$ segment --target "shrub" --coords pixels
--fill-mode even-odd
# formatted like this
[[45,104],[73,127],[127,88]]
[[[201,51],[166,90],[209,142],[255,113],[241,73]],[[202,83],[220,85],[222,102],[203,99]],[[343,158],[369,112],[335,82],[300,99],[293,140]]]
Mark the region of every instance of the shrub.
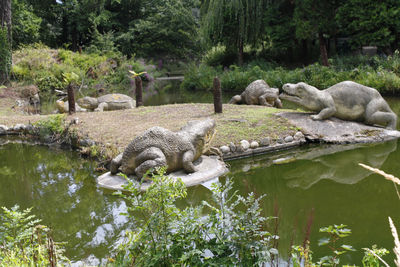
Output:
[[38,122],[34,123],[35,126],[38,127],[39,131],[37,134],[42,138],[46,138],[50,136],[56,136],[60,135],[64,132],[65,128],[64,122],[65,122],[66,115],[64,114],[57,114],[55,115],[51,115],[44,119],[38,121]]
[[187,70],[185,73],[185,77],[181,85],[182,88],[190,90],[210,90],[212,87],[213,82],[213,78],[218,74],[215,69],[204,64],[199,64],[201,65],[197,66],[195,64],[192,64],[188,65]]
[[0,216],[0,244],[3,244],[0,248],[0,258],[1,266],[56,266],[58,261],[64,263],[68,263],[69,262],[68,258],[63,255],[64,251],[61,246],[61,243],[56,243],[52,240],[49,229],[43,225],[39,225],[40,220],[33,215],[30,216],[31,208],[21,211],[18,205],[16,205],[10,209],[2,207],[2,213]]
[[[213,203],[203,202],[201,206],[179,209],[174,202],[187,196],[186,188],[181,180],[173,180],[164,174],[162,169],[152,177],[153,184],[141,195],[138,188],[131,180],[125,189],[130,193],[128,194],[116,193],[130,202],[127,216],[136,222],[138,229],[128,234],[127,241],[120,246],[118,255],[116,257],[116,265],[126,265],[133,264],[141,266],[195,266],[201,264],[205,266],[247,266],[260,265],[270,260],[270,255],[278,252],[271,247],[270,242],[276,237],[267,232],[262,230],[264,224],[268,219],[261,216],[259,202],[262,198],[257,198],[251,193],[246,199],[232,192],[232,183],[229,179],[224,185],[218,183],[213,185]],[[208,215],[202,214],[205,209],[209,211]],[[239,206],[244,209],[237,210]]]

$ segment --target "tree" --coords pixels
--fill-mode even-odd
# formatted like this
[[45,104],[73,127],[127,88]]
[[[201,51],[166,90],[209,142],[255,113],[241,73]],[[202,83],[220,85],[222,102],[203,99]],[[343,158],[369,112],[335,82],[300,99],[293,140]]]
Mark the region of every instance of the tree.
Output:
[[27,44],[37,42],[39,39],[39,32],[42,19],[37,16],[33,11],[33,7],[22,0],[12,0],[12,8],[13,6],[12,15],[12,25],[13,47],[16,47],[20,44]]
[[384,0],[380,1],[366,0],[348,0],[339,9],[336,17],[340,28],[343,35],[351,37],[350,43],[353,49],[358,49],[362,46],[370,45],[374,45],[388,51],[399,47],[398,45],[400,30],[400,25],[398,21],[398,18],[400,14],[400,6],[397,0]]
[[206,10],[203,20],[203,28],[206,37],[212,45],[221,44],[225,45],[227,49],[234,49],[237,53],[239,66],[243,64],[243,50],[245,45],[249,44],[254,46],[260,41],[260,37],[263,29],[262,25],[263,19],[263,12],[266,6],[269,1],[263,0],[210,0],[204,2],[203,5],[209,5],[206,7],[203,6],[202,10]]
[[141,15],[143,18],[135,21],[131,30],[131,37],[133,41],[133,47],[136,54],[149,56],[158,55],[166,55],[178,57],[187,57],[188,54],[193,54],[198,46],[198,35],[197,31],[198,25],[197,21],[192,11],[191,1],[181,0],[149,0],[142,3],[143,12]]
[[0,84],[3,84],[8,81],[9,77],[9,73],[11,66],[11,46],[12,36],[11,27],[12,23],[11,18],[11,0],[2,0],[0,3]]
[[296,38],[304,40],[313,40],[317,39],[319,44],[321,58],[323,66],[328,66],[327,39],[336,34],[336,26],[335,19],[336,11],[340,4],[340,0],[295,0],[294,21],[296,29]]

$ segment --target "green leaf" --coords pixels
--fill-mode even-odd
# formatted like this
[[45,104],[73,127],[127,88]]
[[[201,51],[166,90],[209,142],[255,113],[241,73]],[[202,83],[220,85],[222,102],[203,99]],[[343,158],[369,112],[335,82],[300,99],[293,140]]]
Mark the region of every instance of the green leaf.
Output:
[[323,238],[319,239],[318,244],[320,246],[326,245],[330,243],[331,241],[332,240],[328,237]]

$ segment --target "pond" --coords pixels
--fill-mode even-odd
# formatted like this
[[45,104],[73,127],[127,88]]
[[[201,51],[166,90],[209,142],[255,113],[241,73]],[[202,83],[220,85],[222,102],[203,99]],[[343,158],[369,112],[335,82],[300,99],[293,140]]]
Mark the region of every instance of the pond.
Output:
[[[358,166],[359,161],[400,177],[400,140],[378,144],[333,146],[325,145],[309,145],[298,149],[228,162],[231,171],[226,175],[234,180],[236,189],[243,195],[254,192],[259,196],[263,194],[267,195],[262,204],[264,216],[277,215],[280,253],[285,257],[291,244],[302,244],[307,232],[307,225],[310,224],[310,240],[315,259],[328,254],[325,248],[318,247],[318,239],[324,236],[317,231],[320,227],[335,224],[346,224],[354,233],[343,242],[355,247],[358,252],[352,252],[341,262],[359,264],[363,254],[362,249],[376,244],[391,251],[393,244],[387,217],[390,215],[400,230],[400,201],[393,183]],[[18,203],[22,208],[33,207],[33,213],[43,220],[42,223],[54,229],[54,239],[67,241],[67,254],[75,264],[98,264],[105,261],[110,252],[122,239],[127,228],[133,227],[121,213],[127,210],[125,201],[112,195],[111,191],[98,188],[94,179],[99,174],[95,172],[95,163],[80,158],[76,152],[23,144],[7,143],[0,146],[0,206],[11,207]],[[188,189],[187,204],[198,204],[204,199],[208,199],[211,194],[207,186],[199,185]],[[400,111],[400,100],[389,99],[391,106],[399,115]]]

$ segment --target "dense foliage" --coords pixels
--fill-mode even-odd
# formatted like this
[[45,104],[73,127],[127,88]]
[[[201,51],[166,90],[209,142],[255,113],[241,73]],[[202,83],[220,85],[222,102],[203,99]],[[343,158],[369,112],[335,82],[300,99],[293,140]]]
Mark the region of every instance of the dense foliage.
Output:
[[235,55],[225,66],[235,63],[241,65],[248,56],[253,57],[274,58],[280,61],[306,63],[315,60],[318,55],[322,55],[323,65],[328,65],[327,58],[340,51],[348,52],[358,50],[363,46],[376,45],[380,50],[388,54],[399,48],[400,25],[396,19],[400,12],[400,3],[395,0],[374,1],[354,0],[319,1],[313,0],[300,1],[284,0],[220,0],[167,0],[103,0],[99,1],[89,0],[65,0],[61,1],[51,0],[40,1],[32,0],[13,0],[14,48],[19,45],[39,41],[53,48],[66,47],[75,50],[97,47],[101,50],[106,39],[113,47],[129,57],[133,55],[156,58],[172,57],[185,58],[203,54],[204,48],[220,45],[225,47],[225,54]]
[[284,83],[290,83],[305,82],[318,88],[324,89],[337,83],[347,80],[351,80],[377,89],[384,94],[398,94],[400,87],[400,56],[398,51],[391,56],[385,57],[374,56],[376,57],[361,56],[337,57],[330,60],[330,67],[322,66],[317,63],[301,68],[289,69],[283,68],[267,62],[255,61],[241,67],[232,64],[227,70],[220,67],[211,67],[205,64],[195,65],[191,65],[187,70],[184,81],[181,85],[184,88],[194,90],[211,90],[213,76],[218,75],[221,80],[221,88],[225,91],[231,91],[238,92],[244,90],[248,84],[257,79],[263,79],[271,86],[277,88],[281,88]]
[[186,197],[186,188],[182,181],[165,176],[162,169],[152,177],[153,182],[147,190],[142,194],[135,183],[130,182],[126,188],[130,194],[118,193],[130,203],[127,216],[139,227],[128,234],[127,241],[120,246],[120,251],[116,258],[117,264],[127,266],[133,264],[141,266],[196,266],[200,264],[204,266],[259,266],[271,260],[271,255],[276,254],[277,250],[272,247],[273,240],[278,237],[264,230],[265,222],[273,218],[266,218],[261,216],[259,203],[262,197],[256,198],[252,192],[246,199],[232,191],[232,182],[228,180],[225,184],[214,184],[212,189],[213,195],[212,202],[204,201],[202,205],[183,209],[177,207],[175,201]]
[[16,205],[10,209],[3,207],[0,216],[0,266],[61,266],[61,263],[67,263],[70,261],[63,255],[64,251],[60,246],[60,244],[53,241],[49,229],[45,226],[39,224],[40,220],[36,219],[35,215],[30,214],[32,209],[20,210],[19,206]]

